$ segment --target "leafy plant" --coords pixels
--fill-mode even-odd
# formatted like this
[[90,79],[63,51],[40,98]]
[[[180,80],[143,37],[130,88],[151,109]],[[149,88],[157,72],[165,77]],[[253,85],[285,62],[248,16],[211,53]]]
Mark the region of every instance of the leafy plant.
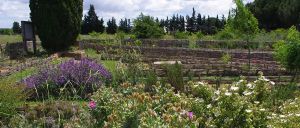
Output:
[[155,22],[153,17],[143,15],[142,13],[141,15],[134,20],[134,22],[133,33],[135,34],[137,38],[160,38],[162,37],[164,33],[162,28],[160,28],[158,23]]
[[166,68],[166,78],[167,82],[171,84],[177,91],[184,91],[184,84],[183,75],[182,66],[177,62],[173,65],[167,65]]

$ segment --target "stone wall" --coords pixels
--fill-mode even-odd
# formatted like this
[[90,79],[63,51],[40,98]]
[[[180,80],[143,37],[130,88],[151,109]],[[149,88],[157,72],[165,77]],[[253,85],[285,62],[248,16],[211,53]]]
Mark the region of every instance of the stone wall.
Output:
[[[143,56],[143,61],[152,65],[156,61],[181,61],[186,72],[190,70],[197,76],[221,76],[219,75],[228,76],[234,76],[247,75],[256,76],[259,71],[263,71],[265,75],[270,76],[281,76],[290,75],[290,73],[286,71],[275,61],[273,57],[273,53],[269,51],[252,51],[249,55],[247,50],[220,50],[198,49],[177,48],[161,47],[146,47],[124,46],[106,46],[94,44],[81,43],[81,48],[92,48],[98,51],[109,51],[108,49],[119,49],[127,50],[134,49],[140,51]],[[222,60],[222,58],[225,53],[231,55],[231,60],[227,63]],[[164,75],[163,67],[153,65],[158,70],[160,75]],[[250,72],[248,66],[250,56]]]

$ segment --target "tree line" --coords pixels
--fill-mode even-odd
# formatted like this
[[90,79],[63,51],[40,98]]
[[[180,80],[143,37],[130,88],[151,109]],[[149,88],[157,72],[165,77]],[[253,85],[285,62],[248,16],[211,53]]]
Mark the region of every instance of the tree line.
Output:
[[[175,14],[171,17],[167,17],[166,19],[160,19],[156,18],[155,21],[159,26],[165,30],[165,33],[172,34],[179,31],[180,32],[185,32],[192,33],[201,32],[204,34],[214,34],[218,31],[224,28],[224,27],[226,23],[226,19],[223,14],[222,18],[217,17],[203,16],[199,13],[196,17],[196,12],[194,8],[191,16],[187,15],[186,17],[181,15]],[[93,32],[97,32],[101,33],[105,32],[109,34],[114,34],[118,31],[121,31],[127,33],[131,33],[133,28],[131,20],[126,18],[125,19],[121,19],[117,25],[117,23],[115,18],[113,17],[109,19],[105,27],[104,23],[103,18],[99,19],[95,11],[94,5],[90,5],[90,8],[87,14],[87,15],[84,16],[84,20],[82,22],[82,29],[81,33],[83,34],[87,34]]]
[[268,30],[272,30],[280,28],[284,28],[286,29],[291,27],[292,26],[297,26],[299,31],[300,29],[300,1],[298,0],[255,0],[254,2],[247,4],[247,6],[257,19],[258,19],[260,28]]

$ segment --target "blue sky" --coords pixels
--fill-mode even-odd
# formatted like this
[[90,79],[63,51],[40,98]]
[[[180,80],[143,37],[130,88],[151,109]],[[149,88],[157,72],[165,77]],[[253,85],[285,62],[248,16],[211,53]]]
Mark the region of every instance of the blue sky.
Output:
[[[90,4],[94,4],[98,16],[102,17],[106,20],[112,17],[114,17],[118,19],[127,17],[132,19],[138,16],[142,12],[145,14],[153,16],[160,18],[166,18],[167,16],[171,16],[176,13],[183,15],[191,14],[193,6],[196,10],[200,14],[213,16],[225,14],[226,16],[230,9],[235,7],[232,0],[84,0],[84,15],[88,9]],[[29,0],[0,0],[0,28],[11,28],[13,21],[30,20],[29,13],[30,13],[29,4]],[[254,1],[252,0],[245,0],[245,2]]]

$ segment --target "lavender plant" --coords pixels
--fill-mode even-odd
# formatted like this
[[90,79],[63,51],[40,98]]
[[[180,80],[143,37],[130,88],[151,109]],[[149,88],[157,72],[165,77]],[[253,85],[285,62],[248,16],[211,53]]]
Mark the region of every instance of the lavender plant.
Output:
[[97,63],[97,62],[90,59],[85,58],[78,61],[73,59],[62,63],[58,65],[48,65],[38,71],[38,73],[26,78],[22,81],[27,85],[27,88],[35,90],[35,95],[38,98],[43,98],[51,96],[57,97],[58,96],[72,96],[70,97],[78,96],[82,98],[86,98],[87,94],[91,93],[106,81],[111,79],[111,75],[102,65]]

